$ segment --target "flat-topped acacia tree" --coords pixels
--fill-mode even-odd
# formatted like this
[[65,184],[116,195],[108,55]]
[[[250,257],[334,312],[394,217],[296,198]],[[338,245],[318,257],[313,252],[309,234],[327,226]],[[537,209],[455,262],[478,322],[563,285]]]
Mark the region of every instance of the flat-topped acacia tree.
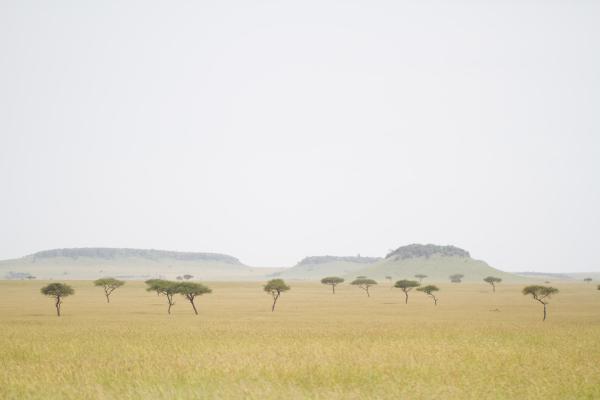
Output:
[[124,281],[118,280],[114,278],[108,277],[107,278],[103,278],[95,280],[94,283],[95,286],[103,287],[107,302],[110,303],[110,296],[114,290],[124,285],[125,283]]
[[176,291],[187,299],[191,304],[196,315],[199,315],[194,302],[195,297],[205,294],[211,293],[213,291],[206,286],[200,283],[192,282],[181,282],[176,285]]
[[434,303],[437,307],[438,298],[433,293],[440,290],[437,286],[433,285],[428,285],[426,286],[420,287],[415,290],[420,291],[433,298]]
[[427,275],[421,274],[417,274],[413,276],[418,279],[419,279],[419,283],[422,283],[422,280],[428,277]]
[[[160,282],[165,280],[159,279],[149,279],[144,282],[144,283],[150,287],[156,287],[155,284],[155,283]],[[155,288],[156,289],[153,289],[156,293],[158,297],[160,295],[160,291]]]
[[407,280],[400,280],[395,283],[394,287],[399,288],[404,292],[405,296],[405,304],[409,303],[408,302],[408,295],[409,291],[416,287],[420,286],[419,282],[415,281]]
[[584,277],[584,282],[588,283],[592,282],[592,278],[588,277],[586,277],[585,279]]
[[290,287],[281,279],[272,279],[263,286],[263,290],[273,296],[272,312],[275,310],[276,303],[282,292],[290,290]]
[[464,276],[463,274],[454,274],[449,277],[452,283],[461,283]]
[[370,297],[369,288],[372,286],[377,285],[377,283],[375,280],[364,277],[365,278],[358,278],[351,282],[351,284],[357,286],[362,289],[366,291],[366,292],[369,298]]
[[494,294],[495,292],[496,284],[502,282],[502,279],[497,277],[489,276],[483,279],[483,281],[484,281],[491,285],[493,289]]
[[178,293],[178,282],[174,282],[158,279],[156,279],[149,283],[148,284],[147,291],[152,291],[156,292],[160,295],[165,295],[168,301],[168,314],[171,314],[171,308],[175,303],[173,299],[173,296]]
[[335,294],[335,287],[339,284],[344,282],[344,279],[340,277],[326,277],[321,280],[321,284],[330,285],[332,288],[332,294]]
[[532,285],[524,288],[521,292],[525,295],[532,295],[533,299],[543,304],[543,321],[545,321],[547,316],[547,301],[543,301],[549,298],[553,295],[558,293],[560,291],[556,288],[547,286]]
[[70,286],[66,284],[62,283],[52,283],[40,289],[41,293],[47,296],[55,298],[55,305],[58,318],[61,316],[61,306],[63,298],[75,294],[74,289]]

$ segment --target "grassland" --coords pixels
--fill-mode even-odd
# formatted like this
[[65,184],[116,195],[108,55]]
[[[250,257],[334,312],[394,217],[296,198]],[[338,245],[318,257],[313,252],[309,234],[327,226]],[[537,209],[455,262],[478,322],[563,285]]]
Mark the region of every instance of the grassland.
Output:
[[403,303],[402,293],[383,285],[372,290],[371,299],[356,287],[340,285],[334,297],[329,288],[315,283],[292,284],[292,290],[283,294],[274,313],[270,312],[270,299],[257,283],[211,283],[214,293],[198,299],[200,316],[194,316],[190,305],[180,298],[168,317],[164,298],[145,292],[142,282],[131,282],[115,292],[109,305],[100,290],[87,281],[71,282],[77,293],[64,301],[62,318],[55,317],[52,301],[38,293],[43,282],[0,281],[0,399],[212,399],[235,398],[262,399],[301,398],[328,399],[600,399],[600,293],[593,284],[554,284],[562,290],[549,304],[549,320],[543,323],[541,306],[520,294],[521,285],[500,285],[495,295],[483,284],[441,285],[440,302],[436,308],[423,293],[411,292],[408,306]]

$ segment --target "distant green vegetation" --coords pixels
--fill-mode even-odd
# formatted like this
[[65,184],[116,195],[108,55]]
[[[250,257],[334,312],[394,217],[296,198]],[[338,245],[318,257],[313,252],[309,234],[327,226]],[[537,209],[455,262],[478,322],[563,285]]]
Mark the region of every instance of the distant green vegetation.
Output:
[[187,252],[170,251],[149,249],[115,248],[65,248],[63,249],[55,249],[37,252],[29,256],[36,260],[51,258],[69,258],[76,259],[82,257],[104,259],[131,258],[131,257],[144,258],[150,260],[155,260],[167,258],[186,261],[196,261],[200,260],[219,261],[234,264],[241,264],[237,258],[227,255],[215,253]]
[[396,260],[402,259],[424,257],[430,257],[436,255],[451,257],[452,256],[469,258],[471,256],[467,251],[451,245],[446,246],[442,246],[431,244],[421,245],[423,244],[412,244],[410,245],[402,246],[387,254],[385,258],[388,259],[392,258]]

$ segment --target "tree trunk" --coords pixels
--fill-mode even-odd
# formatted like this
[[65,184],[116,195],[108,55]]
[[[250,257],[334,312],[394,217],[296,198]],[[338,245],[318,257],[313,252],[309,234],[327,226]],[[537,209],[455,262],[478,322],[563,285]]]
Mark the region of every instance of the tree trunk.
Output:
[[543,311],[543,321],[545,321],[547,316],[547,307],[546,309],[547,304],[545,303],[543,303],[544,310]]
[[494,294],[495,292],[495,284],[492,283],[493,291]]
[[109,294],[106,294],[107,303],[110,303]]
[[278,299],[279,295],[279,293],[275,296],[274,297],[274,301],[272,307],[272,312],[274,311],[276,303]]
[[366,289],[365,289],[367,293],[368,297],[370,297],[369,289],[367,286]]
[[335,285],[332,285],[332,293],[335,294]]
[[172,295],[167,295],[168,303],[168,313],[170,316],[171,312],[171,308],[173,304],[172,301]]
[[57,311],[57,316],[59,317],[61,316],[60,312],[61,298],[59,297],[57,297],[55,306]]
[[192,299],[194,298],[190,299],[190,302],[196,315],[198,315],[198,312],[195,306],[194,299]]
[[408,302],[408,292],[405,292],[405,304],[409,303]]
[[434,305],[437,306],[437,302],[438,300],[434,295],[433,299],[434,301]]

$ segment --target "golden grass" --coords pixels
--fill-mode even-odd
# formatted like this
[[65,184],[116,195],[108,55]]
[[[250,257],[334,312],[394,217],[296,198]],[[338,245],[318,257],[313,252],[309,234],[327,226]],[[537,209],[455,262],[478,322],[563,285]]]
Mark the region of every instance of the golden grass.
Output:
[[62,318],[55,317],[52,301],[38,293],[43,282],[0,282],[0,399],[116,399],[233,398],[266,399],[301,398],[330,399],[595,399],[600,398],[600,293],[593,284],[557,284],[562,292],[550,301],[548,321],[542,323],[542,306],[520,294],[521,285],[499,285],[496,295],[484,284],[442,285],[437,308],[425,294],[411,291],[408,305],[403,304],[403,293],[384,284],[374,288],[370,299],[358,288],[340,284],[334,297],[326,285],[291,282],[292,290],[283,294],[274,313],[270,313],[270,297],[261,290],[261,283],[209,283],[215,293],[198,298],[199,317],[194,315],[188,302],[179,297],[170,317],[166,313],[166,299],[145,291],[142,282],[129,282],[114,293],[110,304],[106,304],[102,290],[88,281],[71,282],[77,293],[64,301]]

